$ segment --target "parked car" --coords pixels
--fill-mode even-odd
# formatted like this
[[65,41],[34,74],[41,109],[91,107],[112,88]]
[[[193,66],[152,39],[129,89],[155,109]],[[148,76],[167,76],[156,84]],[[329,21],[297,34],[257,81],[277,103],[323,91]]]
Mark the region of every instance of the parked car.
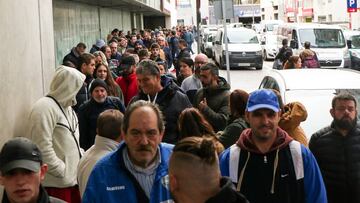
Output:
[[279,50],[277,40],[277,35],[271,34],[265,34],[261,42],[262,51],[264,60],[273,59],[274,59],[277,54]]
[[344,31],[344,35],[347,42],[350,54],[351,66],[351,68],[356,70],[360,70],[360,31]]
[[[227,35],[229,58],[229,63],[230,67],[255,67],[257,70],[262,69],[263,65],[262,54],[262,50],[257,36],[255,31],[251,29],[245,28],[227,28]],[[216,62],[219,64],[220,68],[226,68],[226,64],[225,55],[226,54],[225,45],[224,28],[218,29],[213,47],[215,56],[214,57]]]
[[214,57],[213,56],[213,39],[215,36],[215,34],[209,33],[210,34],[205,34],[205,36],[203,44],[203,52],[210,58]]
[[[337,94],[344,92],[348,92],[355,96],[358,102],[360,102],[360,72],[349,69],[288,69],[286,70],[270,70],[264,77],[259,87],[260,88],[264,88],[275,89],[279,91],[285,104],[296,101],[301,102],[306,108],[308,115],[306,121],[302,122],[301,126],[304,130],[309,141],[312,134],[324,127],[329,125],[333,120],[329,112],[331,105],[332,98]],[[356,109],[360,110],[359,104]]]
[[351,64],[349,51],[344,37],[343,32],[341,27],[336,25],[330,25],[314,23],[286,23],[278,26],[277,30],[278,40],[278,44],[282,44],[281,43],[283,39],[288,39],[294,55],[299,55],[304,49],[304,44],[306,41],[310,42],[312,50],[316,52],[321,68],[336,68],[340,67],[345,68],[350,68]]

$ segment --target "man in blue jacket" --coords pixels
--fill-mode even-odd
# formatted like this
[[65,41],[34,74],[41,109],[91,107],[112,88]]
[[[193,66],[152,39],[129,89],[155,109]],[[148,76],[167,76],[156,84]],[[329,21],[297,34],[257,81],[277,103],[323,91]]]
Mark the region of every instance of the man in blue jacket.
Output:
[[168,180],[168,163],[172,150],[173,146],[161,142],[164,132],[164,123],[162,113],[155,104],[145,101],[140,100],[129,106],[125,113],[123,124],[123,130],[122,134],[124,141],[115,152],[109,154],[99,161],[94,168],[89,178],[83,198],[83,202],[115,203],[120,202],[142,203],[147,202],[172,202],[169,189]]
[[285,131],[278,127],[278,123],[280,119],[280,110],[277,97],[272,90],[261,89],[251,93],[247,105],[245,116],[251,128],[247,129],[242,132],[238,141],[224,152],[220,158],[220,167],[223,176],[229,176],[233,183],[237,186],[237,190],[244,194],[250,202],[255,203],[271,202],[272,203],[292,203],[296,202],[317,203],[326,203],[327,200],[325,188],[319,168],[315,159],[311,152],[298,142],[292,139]]

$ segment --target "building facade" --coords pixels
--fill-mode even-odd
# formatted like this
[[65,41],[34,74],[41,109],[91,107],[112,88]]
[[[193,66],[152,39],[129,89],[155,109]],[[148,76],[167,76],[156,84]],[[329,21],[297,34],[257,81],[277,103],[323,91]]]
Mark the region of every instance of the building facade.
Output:
[[[356,12],[352,13],[351,14],[347,12],[347,1],[327,0],[262,0],[261,2],[262,20],[269,20],[279,18],[277,19],[282,20],[285,22],[317,22],[335,24],[339,24],[345,28],[354,29],[360,29],[360,12],[359,7]],[[358,0],[358,7],[360,2]]]

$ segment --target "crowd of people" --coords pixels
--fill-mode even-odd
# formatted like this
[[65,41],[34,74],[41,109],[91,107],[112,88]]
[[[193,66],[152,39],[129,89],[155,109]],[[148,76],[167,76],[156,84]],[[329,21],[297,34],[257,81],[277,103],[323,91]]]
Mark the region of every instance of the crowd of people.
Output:
[[[278,91],[270,89],[262,89],[249,93],[240,89],[231,90],[229,83],[219,75],[219,68],[203,54],[193,55],[191,48],[194,34],[191,27],[179,27],[173,30],[164,29],[133,31],[126,34],[114,28],[106,40],[98,39],[87,54],[85,43],[78,43],[64,59],[63,64],[57,68],[50,85],[48,94],[34,104],[29,115],[27,135],[9,140],[2,148],[0,154],[0,183],[6,188],[2,202],[67,202],[71,203],[88,202],[158,202],[203,203],[222,202],[287,203],[298,202],[317,203],[360,202],[360,177],[359,173],[360,127],[357,123],[357,102],[353,95],[343,93],[334,96],[330,113],[334,120],[330,125],[312,135],[309,143],[299,124],[307,119],[306,107],[299,102],[283,103]],[[296,67],[302,64],[301,57],[290,56],[283,65]]]
[[278,69],[289,69],[310,68],[320,68],[321,66],[318,59],[316,52],[310,49],[312,43],[308,42],[309,41],[304,42],[304,47],[305,49],[298,55],[293,55],[292,49],[288,46],[288,40],[283,38],[282,42],[282,46],[275,57],[273,68]]

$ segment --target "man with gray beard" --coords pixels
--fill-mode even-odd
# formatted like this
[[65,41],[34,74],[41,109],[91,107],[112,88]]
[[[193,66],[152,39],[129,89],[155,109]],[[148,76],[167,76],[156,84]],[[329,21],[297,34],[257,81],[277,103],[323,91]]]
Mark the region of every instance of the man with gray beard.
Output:
[[89,148],[94,144],[96,133],[96,122],[99,114],[108,109],[114,109],[118,110],[123,113],[125,112],[125,108],[123,104],[118,97],[108,96],[108,87],[106,83],[101,79],[97,78],[90,84],[91,99],[86,102],[80,106],[78,116],[79,121],[80,137],[80,145],[85,151]]
[[357,124],[357,101],[354,96],[347,94],[339,94],[332,99],[332,108],[330,111],[333,121],[331,125],[316,132],[311,138],[309,145],[310,149],[316,158],[319,166],[322,173],[327,192],[328,202],[331,203],[341,202],[346,203],[360,202],[360,135],[360,125]]

